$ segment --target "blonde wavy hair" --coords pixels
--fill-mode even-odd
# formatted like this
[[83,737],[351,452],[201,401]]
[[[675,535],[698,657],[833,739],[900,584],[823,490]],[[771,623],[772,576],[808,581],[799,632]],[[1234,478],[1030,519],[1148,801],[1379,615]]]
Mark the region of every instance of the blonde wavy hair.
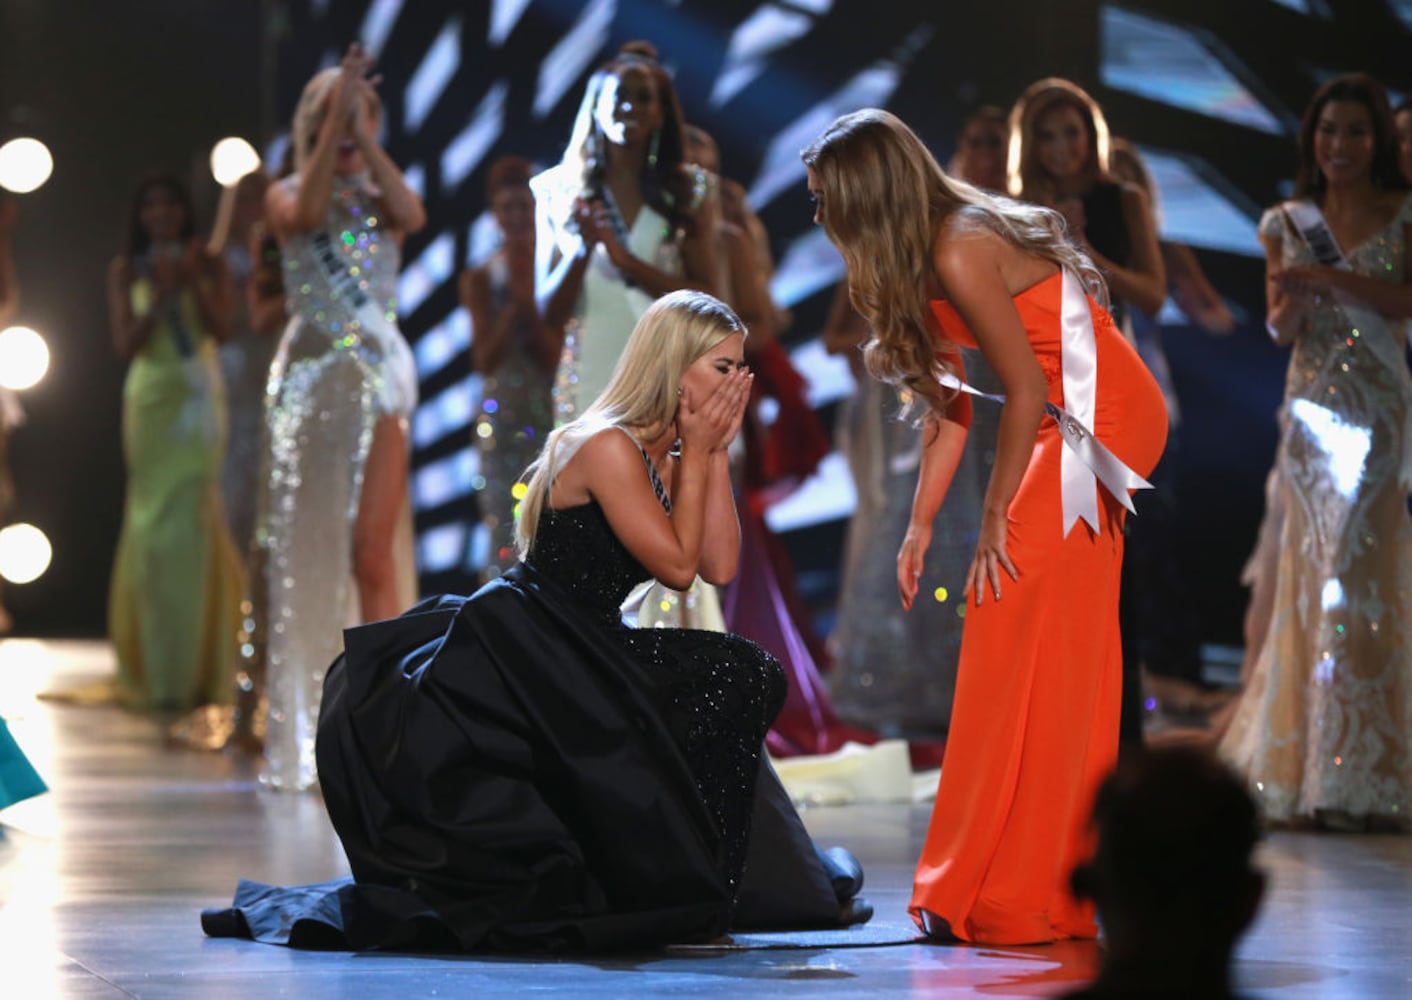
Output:
[[1095,180],[1108,177],[1111,140],[1106,118],[1097,102],[1077,84],[1063,78],[1049,77],[1030,84],[1017,100],[1010,113],[1010,134],[1007,155],[1007,187],[1012,196],[1033,202],[1048,203],[1054,200],[1053,186],[1038,161],[1035,131],[1040,118],[1051,110],[1064,106],[1075,108],[1083,121],[1090,143],[1090,156],[1086,169]]
[[1048,209],[990,195],[964,182],[947,176],[925,145],[906,124],[886,110],[864,109],[838,118],[801,155],[806,165],[812,168],[823,192],[823,227],[846,261],[851,302],[872,327],[873,335],[863,349],[867,370],[879,380],[904,387],[940,412],[954,395],[943,389],[938,378],[956,371],[943,352],[956,353],[932,337],[934,322],[926,293],[935,244],[942,225],[954,216],[991,231],[1018,248],[1073,272],[1096,298],[1107,300],[1102,277],[1088,258],[1067,241],[1062,217]]
[[[341,73],[340,67],[333,66],[316,73],[308,82],[302,92],[293,117],[291,142],[295,173],[302,171],[317,141],[327,115],[330,99]],[[374,91],[371,98],[373,114],[380,118],[382,114],[381,98]]]
[[640,440],[652,441],[665,432],[677,417],[679,382],[691,364],[729,336],[747,329],[727,304],[704,292],[680,289],[656,300],[636,323],[607,387],[579,417],[552,432],[534,463],[526,470],[527,490],[520,507],[516,531],[517,549],[522,560],[533,551],[536,530],[556,477],[586,441],[605,429],[619,426]]

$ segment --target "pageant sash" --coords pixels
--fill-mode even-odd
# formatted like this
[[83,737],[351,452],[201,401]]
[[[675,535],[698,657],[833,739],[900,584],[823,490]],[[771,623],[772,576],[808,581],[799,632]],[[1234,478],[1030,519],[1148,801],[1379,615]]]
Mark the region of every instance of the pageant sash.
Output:
[[[1096,531],[1100,530],[1097,484],[1101,485],[1131,513],[1137,514],[1129,491],[1153,486],[1123,462],[1095,436],[1091,429],[1096,411],[1097,377],[1097,344],[1089,300],[1078,278],[1066,270],[1063,276],[1061,311],[1061,350],[1062,384],[1065,407],[1046,400],[1045,413],[1054,419],[1066,448],[1061,452],[1061,489],[1064,537],[1080,519]],[[948,373],[939,380],[944,387],[1004,404],[1004,395],[984,393]]]
[[[1319,208],[1310,200],[1297,200],[1284,203],[1283,210],[1317,262],[1321,265],[1352,273],[1354,269],[1342,252]],[[1387,319],[1341,289],[1331,289],[1333,297],[1355,330],[1386,328]],[[1392,368],[1398,371],[1404,363],[1398,351],[1389,349],[1386,345],[1365,340],[1365,344],[1384,362],[1393,361]],[[1380,342],[1387,338],[1372,338]]]
[[[1381,335],[1388,330],[1388,320],[1343,290],[1330,288],[1332,296],[1362,348],[1368,351],[1390,372],[1402,380],[1407,379],[1407,364],[1401,349],[1401,337]],[[1320,209],[1309,199],[1287,201],[1281,208],[1319,265],[1352,273],[1353,267],[1344,255]],[[1412,410],[1409,410],[1402,429],[1405,452],[1399,474],[1399,483],[1412,489]]]
[[358,336],[376,343],[387,363],[379,392],[380,405],[385,413],[410,414],[416,405],[418,393],[415,366],[405,339],[398,328],[366,291],[357,275],[352,272],[344,255],[336,249],[334,240],[326,231],[317,231],[310,237],[310,245],[327,282],[331,299],[344,308],[359,324]]

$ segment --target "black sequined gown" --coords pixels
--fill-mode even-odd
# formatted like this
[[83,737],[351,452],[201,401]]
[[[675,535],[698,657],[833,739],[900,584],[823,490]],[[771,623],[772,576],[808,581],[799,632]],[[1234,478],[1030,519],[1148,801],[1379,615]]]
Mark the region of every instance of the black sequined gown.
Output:
[[[747,851],[757,780],[773,788],[760,758],[762,741],[783,701],[786,683],[779,662],[750,641],[722,633],[624,627],[618,608],[631,589],[649,575],[614,536],[599,506],[593,503],[543,514],[531,558],[471,596],[430,599],[397,619],[352,629],[325,685],[317,748],[320,783],[329,813],[349,858],[354,881],[282,890],[243,881],[233,909],[203,916],[208,934],[236,934],[278,943],[417,948],[599,950],[639,947],[717,935],[728,927]],[[818,866],[800,826],[786,862]],[[826,908],[837,909],[825,882]],[[791,811],[784,828],[798,826]]]

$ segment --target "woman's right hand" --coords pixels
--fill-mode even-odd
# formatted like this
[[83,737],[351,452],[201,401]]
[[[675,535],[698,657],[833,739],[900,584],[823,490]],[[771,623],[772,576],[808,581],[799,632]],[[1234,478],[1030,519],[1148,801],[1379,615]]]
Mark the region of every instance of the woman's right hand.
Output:
[[932,528],[930,524],[921,525],[910,524],[897,556],[897,579],[901,603],[904,610],[910,611],[919,587],[919,580],[924,568],[925,554],[930,545],[932,536]]
[[572,211],[572,218],[576,226],[585,250],[590,252],[599,241],[599,234],[597,217],[594,202],[580,197],[575,199]]
[[753,384],[753,373],[739,368],[727,375],[708,398],[698,404],[690,390],[684,387],[677,415],[677,429],[683,448],[708,453],[725,450],[740,428]]

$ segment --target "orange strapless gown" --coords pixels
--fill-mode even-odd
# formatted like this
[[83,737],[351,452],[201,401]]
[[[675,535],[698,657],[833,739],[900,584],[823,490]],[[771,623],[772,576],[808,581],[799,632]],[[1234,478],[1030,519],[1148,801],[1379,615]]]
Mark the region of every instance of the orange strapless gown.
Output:
[[[1097,934],[1092,907],[1075,901],[1068,887],[1069,873],[1092,849],[1088,820],[1097,786],[1116,763],[1121,686],[1118,598],[1125,510],[1099,485],[1100,532],[1081,520],[1063,537],[1060,470],[1063,443],[1054,420],[1045,417],[1024,479],[1009,510],[1008,552],[1020,575],[1018,582],[1002,576],[1002,599],[967,605],[953,713],[933,816],[916,874],[910,912],[928,934],[990,944],[1038,943]],[[1139,475],[1151,473],[1165,445],[1168,419],[1160,389],[1103,308],[1090,300],[1098,356],[1094,434]],[[1013,299],[1049,385],[1050,400],[1063,406],[1060,320],[1063,282],[1058,272]],[[970,348],[978,345],[951,305],[935,301],[931,304],[944,338]]]

